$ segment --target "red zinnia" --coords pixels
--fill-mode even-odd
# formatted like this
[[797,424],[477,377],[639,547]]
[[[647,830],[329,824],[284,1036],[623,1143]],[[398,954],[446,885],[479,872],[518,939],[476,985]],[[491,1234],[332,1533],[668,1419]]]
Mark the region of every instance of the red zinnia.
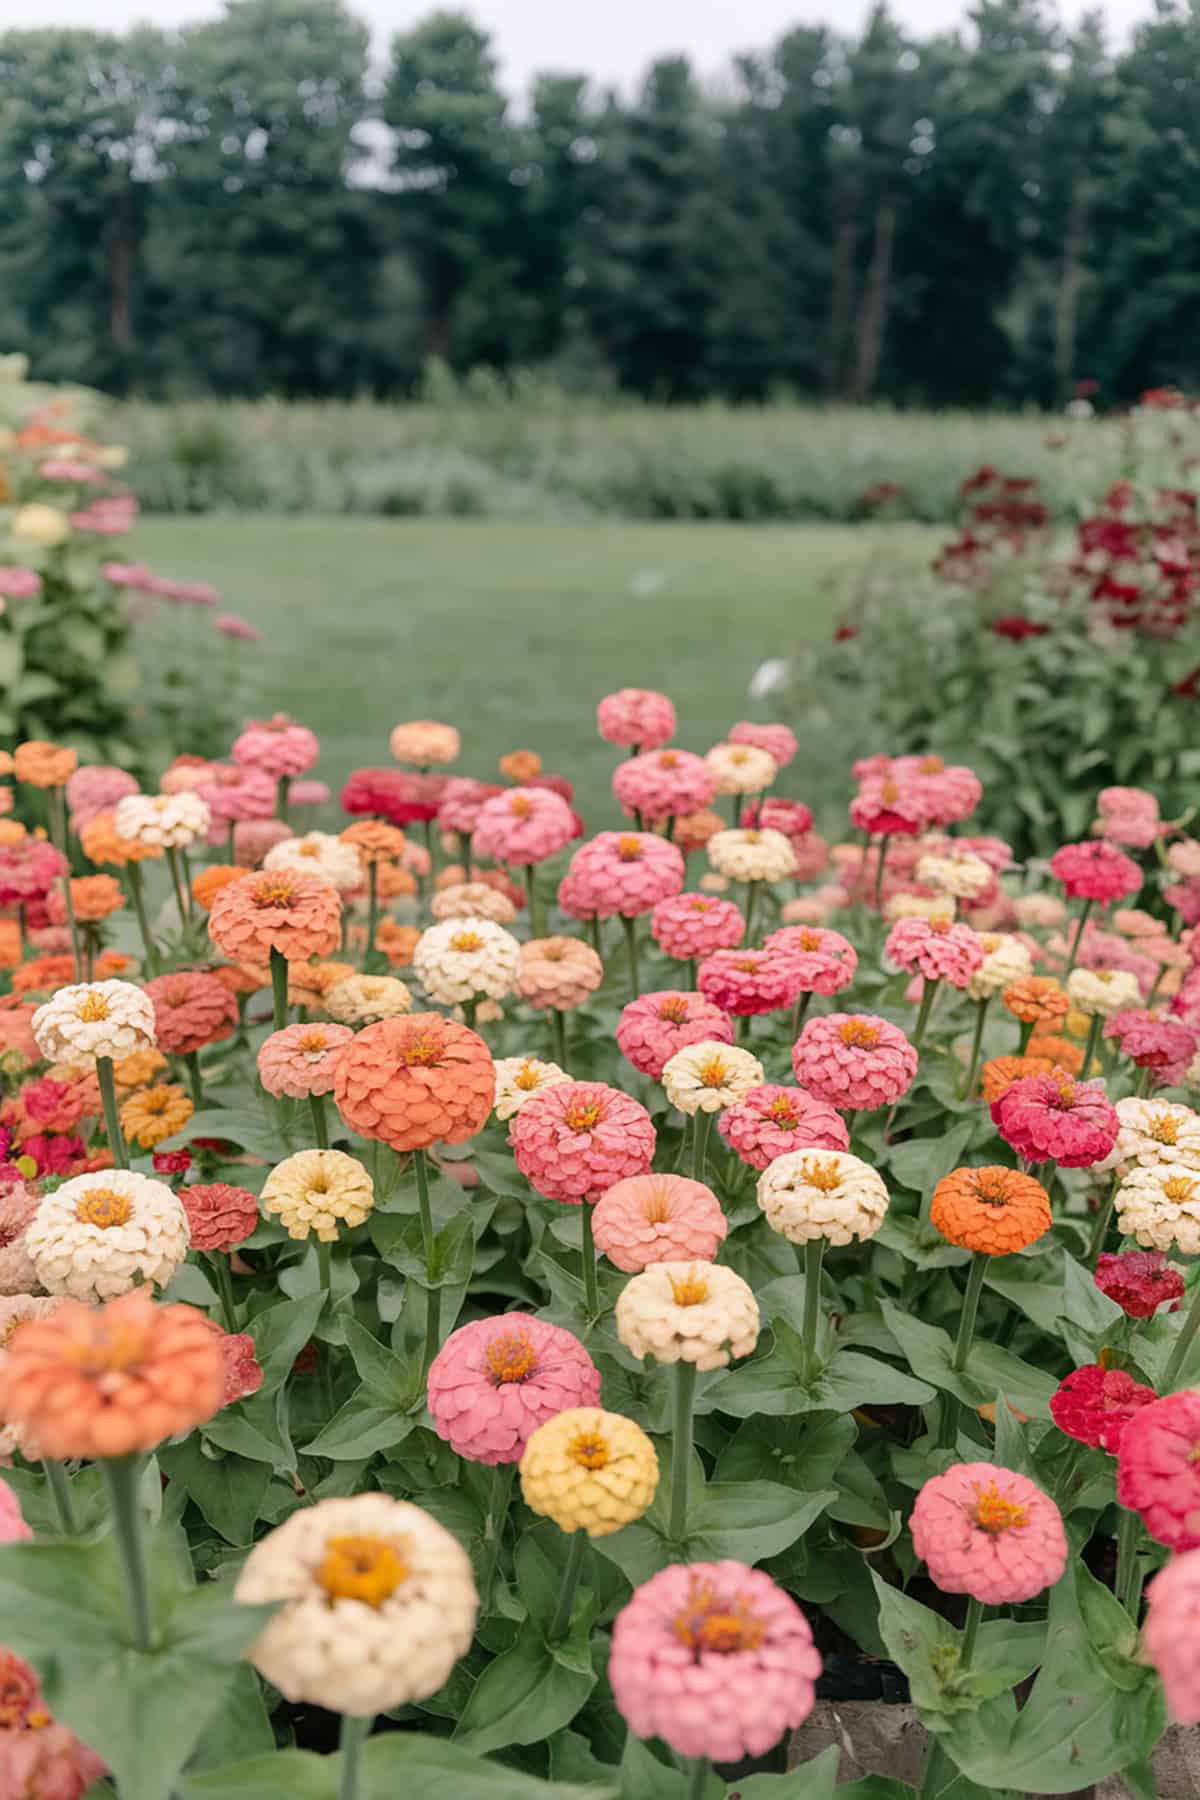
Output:
[[1064,1167],[1086,1167],[1104,1159],[1115,1144],[1120,1125],[1118,1115],[1099,1086],[1071,1080],[1062,1070],[1043,1075],[1034,1075],[1015,1082],[991,1105],[992,1118],[1005,1141],[1027,1162],[1053,1161]]
[[1143,1407],[1154,1402],[1157,1397],[1153,1389],[1136,1381],[1124,1370],[1089,1364],[1076,1369],[1063,1380],[1049,1402],[1050,1413],[1056,1425],[1068,1436],[1114,1455],[1118,1452],[1123,1432],[1130,1419]]
[[1096,1287],[1132,1318],[1150,1318],[1164,1302],[1178,1301],[1185,1293],[1185,1282],[1180,1272],[1168,1262],[1164,1251],[1131,1250],[1119,1253],[1100,1253],[1094,1277]]

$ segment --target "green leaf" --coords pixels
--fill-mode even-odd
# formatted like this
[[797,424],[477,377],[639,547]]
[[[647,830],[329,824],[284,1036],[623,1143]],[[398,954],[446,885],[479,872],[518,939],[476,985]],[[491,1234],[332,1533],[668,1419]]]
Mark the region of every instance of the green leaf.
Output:
[[888,1328],[916,1374],[936,1388],[953,1394],[973,1409],[992,1401],[999,1390],[1021,1411],[1033,1417],[1049,1417],[1048,1401],[1058,1385],[1056,1379],[996,1346],[976,1339],[971,1345],[965,1369],[960,1374],[951,1367],[955,1347],[949,1334],[937,1327],[926,1325],[888,1300],[882,1301],[882,1313]]
[[244,1150],[274,1163],[290,1156],[293,1148],[272,1115],[268,1115],[266,1109],[208,1108],[195,1112],[184,1128],[158,1146],[159,1150],[184,1148],[197,1136],[224,1140],[238,1145]]
[[858,1428],[852,1416],[832,1415],[808,1415],[798,1425],[790,1421],[760,1417],[742,1424],[718,1456],[714,1471],[717,1481],[771,1480],[805,1491],[831,1486],[834,1476],[858,1438]]
[[256,1357],[263,1369],[264,1378],[260,1394],[269,1394],[286,1379],[300,1351],[312,1336],[324,1304],[324,1295],[317,1293],[279,1302],[256,1314],[245,1327],[254,1338]]
[[623,1800],[687,1800],[687,1777],[676,1767],[669,1767],[659,1760],[647,1745],[630,1732],[626,1740],[620,1768]]
[[743,1483],[711,1483],[704,1488],[688,1515],[688,1547],[694,1561],[696,1552],[715,1559],[732,1558],[752,1565],[780,1553],[799,1538],[837,1496],[837,1489],[825,1488],[799,1497],[794,1489],[763,1481]]
[[553,1781],[548,1782],[493,1761],[487,1761],[453,1741],[407,1731],[374,1735],[367,1745],[364,1757],[366,1776],[364,1800],[399,1800],[400,1795],[415,1794],[422,1800],[618,1800],[619,1790],[615,1776],[611,1784],[600,1785]]
[[383,1344],[357,1319],[351,1315],[344,1319],[345,1340],[360,1379],[371,1391],[371,1396],[398,1408],[411,1406],[419,1394],[420,1367],[401,1358]]
[[343,1405],[318,1435],[305,1446],[307,1454],[337,1460],[354,1460],[365,1458],[403,1442],[419,1421],[393,1406],[382,1406],[367,1397],[355,1395]]
[[290,1749],[248,1759],[185,1777],[179,1785],[185,1800],[337,1800],[338,1785],[337,1760],[331,1756],[320,1756],[301,1750]]
[[218,1767],[232,1757],[246,1758],[269,1754],[274,1748],[275,1740],[259,1677],[250,1664],[243,1662],[235,1666],[230,1690],[221,1707],[205,1728],[189,1761],[189,1771]]
[[940,1136],[914,1140],[894,1147],[889,1155],[889,1167],[896,1183],[924,1195],[928,1192],[945,1176],[961,1165],[976,1128],[974,1117],[962,1121]]
[[206,1454],[200,1434],[194,1433],[179,1443],[162,1447],[158,1457],[165,1474],[182,1487],[210,1525],[232,1545],[249,1546],[253,1541],[254,1529],[273,1471],[267,1463],[224,1452],[215,1457]]
[[735,1784],[737,1800],[833,1800],[837,1790],[837,1777],[841,1751],[835,1743],[816,1757],[784,1774],[774,1775],[762,1774],[739,1780]]
[[853,1350],[840,1349],[812,1383],[805,1383],[778,1344],[766,1356],[750,1361],[725,1374],[705,1390],[703,1410],[718,1410],[744,1420],[763,1414],[780,1417],[811,1411],[846,1413],[866,1404],[907,1404],[919,1406],[934,1398],[934,1389],[888,1363]]
[[589,1667],[586,1673],[569,1664],[535,1634],[523,1634],[509,1650],[494,1660],[479,1677],[454,1732],[454,1741],[480,1754],[514,1745],[539,1742],[572,1721],[592,1691],[596,1677]]

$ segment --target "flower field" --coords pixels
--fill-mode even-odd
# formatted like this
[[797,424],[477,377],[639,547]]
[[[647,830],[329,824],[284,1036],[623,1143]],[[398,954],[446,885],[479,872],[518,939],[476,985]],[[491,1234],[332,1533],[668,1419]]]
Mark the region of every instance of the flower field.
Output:
[[[233,722],[166,682],[127,743],[103,658],[80,655],[70,718],[53,674],[52,627],[89,621],[121,657],[162,602],[236,657],[249,629],[205,588],[111,555],[132,519],[110,450],[38,403],[6,447],[0,639],[19,676],[0,774],[0,1800],[368,1800],[421,1783],[434,1800],[809,1800],[1074,1793],[1115,1773],[1143,1794],[1167,1718],[1200,1723],[1200,1110],[1200,843],[1149,786],[1106,785],[1043,855],[1018,854],[994,825],[1008,796],[933,742],[813,770],[788,723],[729,720],[716,743],[663,691],[598,685],[587,706],[610,789],[589,813],[533,714],[496,765],[474,752],[471,720],[405,719],[331,795],[320,735],[282,709]],[[838,1786],[839,1743],[789,1769],[789,1741],[822,1695],[836,1700],[881,1668],[909,1695],[928,1736],[920,1791],[886,1773]]]

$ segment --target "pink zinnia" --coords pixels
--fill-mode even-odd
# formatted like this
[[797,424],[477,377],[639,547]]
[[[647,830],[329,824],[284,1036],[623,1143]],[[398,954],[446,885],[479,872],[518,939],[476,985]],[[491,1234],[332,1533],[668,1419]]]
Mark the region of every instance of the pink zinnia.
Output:
[[876,1015],[835,1013],[808,1020],[792,1048],[792,1066],[797,1083],[840,1110],[872,1110],[896,1103],[910,1087],[918,1068],[918,1051],[899,1028]]
[[270,720],[250,722],[236,739],[231,750],[235,763],[257,767],[275,780],[303,774],[316,763],[319,753],[319,741],[315,733],[292,720],[286,713],[276,713]]
[[559,795],[545,788],[517,787],[502,792],[485,801],[479,811],[472,837],[472,854],[512,866],[527,867],[555,855],[569,844],[576,834],[576,820],[571,808]]
[[840,932],[816,926],[786,925],[769,934],[764,941],[764,948],[785,953],[797,973],[800,992],[829,996],[840,991],[853,981],[858,961],[855,947]]
[[1139,1410],[1156,1401],[1155,1390],[1136,1381],[1127,1371],[1089,1363],[1077,1368],[1062,1380],[1049,1402],[1051,1416],[1059,1429],[1072,1438],[1116,1456],[1126,1426]]
[[[732,726],[726,735],[725,742],[747,744],[766,751],[772,758],[779,770],[794,760],[799,748],[799,741],[790,728],[780,723],[761,723],[750,721],[740,721]],[[808,819],[811,825],[811,812]]]
[[11,599],[23,599],[34,598],[40,594],[42,586],[41,576],[35,571],[24,567],[15,566],[0,568],[0,596]]
[[612,778],[613,793],[618,803],[629,816],[639,816],[648,824],[655,824],[668,817],[699,811],[708,806],[715,791],[714,779],[703,757],[678,749],[661,749],[632,756],[616,766]]
[[884,956],[901,969],[922,975],[928,981],[944,980],[954,988],[965,989],[984,961],[985,951],[982,940],[972,927],[939,919],[930,920],[914,917],[899,920],[890,930],[884,945]]
[[1089,900],[1103,904],[1126,899],[1142,886],[1142,874],[1137,864],[1104,839],[1064,845],[1050,858],[1049,869],[1063,885],[1068,898]]
[[1185,1284],[1180,1271],[1168,1263],[1163,1251],[1130,1250],[1118,1253],[1100,1253],[1093,1278],[1097,1288],[1120,1307],[1130,1318],[1150,1318],[1163,1303],[1178,1301],[1185,1294]]
[[436,1431],[460,1457],[488,1465],[517,1463],[532,1432],[562,1411],[599,1405],[601,1376],[585,1348],[571,1332],[527,1313],[507,1313],[462,1325],[448,1337],[429,1368],[427,1401]]
[[620,1180],[649,1171],[657,1137],[647,1110],[631,1097],[601,1082],[567,1082],[550,1087],[526,1102],[511,1120],[510,1139],[518,1167],[540,1195],[576,1205],[598,1196]]
[[914,759],[918,766],[916,771],[922,782],[930,824],[942,827],[965,820],[976,810],[982,798],[982,783],[972,770],[962,765],[953,765],[931,768],[930,764],[940,762],[937,758]]
[[143,990],[153,1003],[157,1046],[173,1055],[185,1056],[231,1037],[238,1024],[237,998],[213,973],[196,970],[182,970],[159,976],[143,984]]
[[926,799],[914,782],[901,783],[888,774],[883,778],[871,777],[865,780],[849,807],[850,820],[855,827],[872,835],[917,835],[931,822]]
[[650,924],[651,934],[664,952],[677,960],[694,960],[740,944],[744,935],[745,921],[740,909],[731,901],[700,893],[684,892],[659,902],[653,909]]
[[36,1674],[29,1664],[9,1650],[0,1649],[0,1793],[16,1800],[79,1800],[107,1772],[105,1763],[67,1727],[51,1719]]
[[450,777],[446,781],[437,812],[437,823],[442,830],[468,836],[474,831],[480,810],[486,801],[506,791],[501,786],[463,777]]
[[817,1148],[844,1151],[849,1150],[849,1132],[834,1106],[801,1088],[764,1083],[718,1116],[718,1131],[740,1160],[761,1172],[776,1158],[797,1150]]
[[[811,809],[805,803],[776,796],[766,796],[752,801],[743,806],[739,821],[743,828],[774,829],[787,837],[798,854],[808,838],[815,836],[811,831],[813,817]],[[819,843],[824,847],[824,840],[818,839]],[[818,868],[824,866],[823,860]]]
[[233,825],[233,858],[238,866],[252,869],[258,867],[269,850],[295,834],[290,826],[281,819],[267,818],[240,820]]
[[1174,1078],[1182,1078],[1190,1066],[1197,1048],[1197,1033],[1183,1023],[1146,1013],[1121,1013],[1107,1021],[1103,1031],[1104,1038],[1114,1038],[1119,1042],[1122,1053],[1138,1067],[1158,1072],[1167,1085],[1174,1085]]
[[959,1464],[925,1482],[918,1495],[910,1522],[915,1554],[926,1563],[931,1579],[945,1592],[968,1594],[986,1604],[1013,1604],[1029,1600],[1057,1582],[1066,1567],[1068,1546],[1058,1507],[1043,1491],[1023,1475],[992,1463]]
[[1187,1390],[1160,1399],[1140,1410],[1125,1426],[1118,1454],[1117,1495],[1120,1505],[1138,1512],[1150,1536],[1178,1552],[1200,1547],[1200,1465],[1195,1452],[1200,1439],[1200,1390]]
[[769,1013],[792,1006],[803,990],[795,962],[787,954],[776,949],[731,949],[716,952],[701,963],[697,975],[697,986],[703,995],[726,1012],[743,1017]]
[[353,771],[341,791],[341,806],[350,815],[376,815],[395,825],[432,820],[437,816],[442,797],[449,784],[448,777],[388,768],[367,768]]
[[289,799],[291,807],[310,807],[323,806],[330,800],[331,791],[327,783],[317,779],[301,779],[294,782],[290,790]]
[[242,764],[214,765],[211,779],[196,790],[209,809],[212,823],[209,834],[209,842],[220,843],[227,838],[232,824],[253,819],[271,819],[275,813],[277,800],[277,781],[263,769]]
[[247,621],[238,615],[231,613],[223,613],[218,615],[214,621],[215,628],[224,635],[233,639],[249,642],[261,641],[261,633]]
[[614,1622],[608,1674],[617,1707],[637,1737],[658,1737],[679,1755],[729,1763],[764,1754],[811,1713],[822,1665],[805,1616],[795,1601],[764,1572],[735,1561],[670,1565],[637,1588]]
[[717,1196],[704,1184],[675,1174],[648,1173],[620,1181],[600,1196],[592,1211],[594,1242],[616,1267],[627,1273],[639,1272],[653,1263],[668,1261],[713,1261],[729,1227]]
[[1074,1081],[1064,1071],[1025,1077],[1013,1083],[991,1106],[991,1116],[1005,1142],[1026,1162],[1053,1161],[1064,1167],[1088,1167],[1106,1157],[1116,1141],[1121,1122],[1100,1085]]
[[330,1093],[333,1088],[336,1068],[345,1047],[355,1035],[349,1026],[333,1023],[296,1023],[273,1033],[264,1040],[258,1052],[257,1067],[261,1083],[266,1092],[276,1097],[303,1098]]
[[25,1248],[25,1233],[38,1209],[40,1198],[37,1192],[15,1177],[17,1172],[12,1169],[13,1181],[9,1182],[6,1175],[4,1185],[0,1186],[0,1296],[27,1295],[37,1284],[36,1272]]
[[34,1534],[24,1519],[18,1497],[7,1483],[0,1478],[0,1544],[30,1540]]
[[106,765],[85,765],[76,769],[67,780],[66,795],[72,830],[77,833],[99,813],[115,806],[120,799],[139,791],[136,779],[124,770]]
[[664,990],[645,994],[625,1006],[617,1026],[616,1041],[623,1055],[640,1072],[658,1081],[667,1061],[680,1050],[694,1043],[709,1041],[733,1043],[733,1024],[726,1013],[700,994],[682,991]]
[[621,747],[635,747],[642,751],[652,750],[669,741],[676,731],[676,714],[674,706],[667,696],[654,690],[624,688],[606,696],[597,706],[597,719],[600,735],[608,742]]
[[1135,848],[1149,848],[1160,834],[1160,818],[1157,798],[1146,790],[1124,787],[1110,787],[1101,791],[1098,797],[1100,836],[1109,841]]
[[0,908],[9,908],[44,900],[57,880],[67,872],[67,861],[49,841],[28,836],[15,843],[0,845]]
[[1195,1652],[1200,1635],[1200,1550],[1192,1550],[1172,1558],[1153,1578],[1146,1589],[1147,1613],[1142,1633],[1143,1648],[1160,1675],[1172,1719],[1184,1726],[1200,1723],[1200,1659]]
[[590,908],[588,915],[606,918],[615,916],[634,917],[650,910],[660,901],[678,894],[683,886],[685,868],[683,856],[674,844],[653,834],[604,832],[578,848],[573,857],[564,883],[576,904]]

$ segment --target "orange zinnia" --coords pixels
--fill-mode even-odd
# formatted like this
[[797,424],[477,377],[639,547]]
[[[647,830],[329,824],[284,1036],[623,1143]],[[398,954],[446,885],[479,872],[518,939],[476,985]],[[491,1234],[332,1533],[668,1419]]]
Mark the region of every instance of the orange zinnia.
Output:
[[17,779],[32,786],[45,789],[63,787],[77,767],[77,756],[73,750],[57,746],[45,740],[34,739],[18,745],[13,756],[13,766]]
[[[125,897],[117,878],[102,874],[71,879],[70,884],[71,898],[76,920],[83,922],[97,922],[126,906]],[[61,910],[65,919],[65,910],[60,903],[53,911]]]
[[1015,1082],[1029,1076],[1050,1073],[1054,1065],[1048,1057],[1028,1055],[1024,1056],[1004,1056],[992,1059],[984,1063],[981,1074],[982,1095],[985,1101],[990,1103],[1002,1097]]
[[20,929],[17,920],[3,919],[0,923],[0,969],[12,970],[18,967],[22,958],[22,946]]
[[418,888],[416,878],[411,871],[394,862],[386,862],[378,864],[377,877],[377,895],[380,901],[386,902],[392,899],[410,897],[418,892]]
[[1081,1074],[1085,1054],[1081,1047],[1067,1039],[1049,1032],[1034,1031],[1027,1048],[1029,1057],[1035,1059],[1049,1058],[1052,1063],[1066,1070],[1073,1075]]
[[213,864],[201,870],[192,878],[191,891],[196,902],[203,910],[208,911],[216,894],[224,887],[246,875],[245,869],[237,865]]
[[410,966],[421,932],[417,927],[401,924],[386,916],[380,922],[376,933],[375,949],[385,955],[391,967],[396,968]]
[[1005,1256],[1023,1249],[1040,1238],[1053,1222],[1047,1190],[1033,1177],[1001,1165],[976,1168],[959,1168],[941,1180],[934,1189],[930,1217],[935,1227],[947,1241],[965,1249]]
[[327,956],[339,945],[341,933],[341,899],[334,887],[318,877],[283,868],[259,870],[223,887],[214,897],[209,916],[209,935],[220,952],[234,963],[268,963],[273,948],[290,962]]
[[333,986],[359,972],[352,963],[337,961],[322,961],[314,963],[293,963],[289,965],[288,998],[291,1005],[318,1006]]
[[519,786],[540,775],[542,768],[542,758],[535,752],[528,749],[519,749],[508,753],[499,759],[499,771]]
[[112,1458],[155,1449],[159,1444],[208,1420],[221,1407],[224,1391],[223,1343],[204,1315],[188,1305],[159,1305],[143,1290],[134,1290],[98,1308],[64,1298],[49,1318],[27,1321],[13,1337],[0,1378],[0,1412],[6,1421],[20,1427],[44,1455],[53,1459]]
[[395,826],[376,819],[363,819],[354,822],[340,833],[341,841],[353,845],[358,851],[365,864],[378,864],[396,861],[403,853],[405,844],[404,832]]
[[438,1142],[458,1143],[479,1132],[489,1115],[494,1097],[495,1071],[489,1048],[477,1034],[432,1012],[380,1020],[359,1032],[344,1050],[335,1071],[334,1098],[339,1111],[350,1128],[402,1152],[427,1148]]
[[150,1149],[183,1128],[194,1113],[194,1104],[181,1087],[171,1084],[161,1084],[132,1093],[119,1108],[121,1127],[127,1138],[145,1149]]
[[12,845],[23,841],[28,835],[26,828],[18,819],[6,818],[0,819],[0,845]]
[[1002,992],[1002,1001],[1007,1010],[1023,1023],[1055,1023],[1066,1015],[1069,1003],[1065,992],[1057,980],[1051,977],[1028,976],[1012,984]]
[[161,846],[148,845],[120,836],[115,829],[115,809],[110,808],[95,814],[80,830],[80,843],[86,856],[94,864],[119,866],[162,857],[164,852]]

